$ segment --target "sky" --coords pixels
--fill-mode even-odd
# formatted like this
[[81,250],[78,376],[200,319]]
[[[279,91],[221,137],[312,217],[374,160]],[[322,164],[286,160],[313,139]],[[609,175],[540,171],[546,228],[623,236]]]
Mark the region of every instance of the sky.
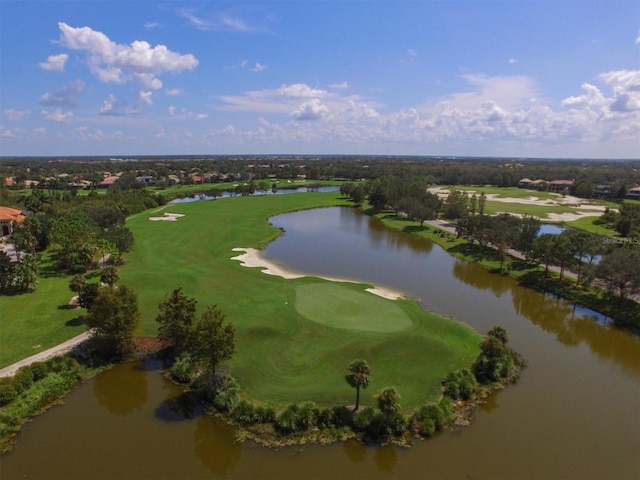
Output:
[[510,0],[436,1],[276,0],[270,1],[0,0],[0,156],[291,154],[336,154],[594,158],[640,158],[640,0]]

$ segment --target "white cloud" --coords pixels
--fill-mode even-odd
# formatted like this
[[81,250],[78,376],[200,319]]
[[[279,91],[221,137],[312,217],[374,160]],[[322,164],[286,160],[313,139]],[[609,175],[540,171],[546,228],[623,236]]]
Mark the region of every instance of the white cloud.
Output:
[[7,117],[9,121],[18,121],[23,119],[31,114],[30,110],[26,109],[24,110],[6,109],[3,111],[3,115]]
[[81,80],[77,80],[72,82],[68,82],[65,86],[53,93],[46,93],[41,96],[39,104],[47,106],[63,106],[69,108],[76,108],[79,104],[79,94],[85,89],[85,82]]
[[251,68],[251,71],[256,72],[260,72],[265,70],[269,67],[268,66],[260,64],[259,62],[256,62],[255,66]]
[[347,89],[349,88],[349,84],[347,81],[343,81],[343,82],[329,85],[329,88],[341,90]]
[[200,30],[207,31],[226,31],[248,33],[256,30],[243,20],[232,17],[226,14],[219,14],[210,19],[197,16],[194,11],[186,8],[183,8],[176,11],[179,15],[188,20],[191,25]]
[[316,97],[303,103],[295,110],[291,113],[291,117],[297,120],[318,120],[329,116],[329,109],[324,105]]
[[153,99],[152,97],[153,93],[152,91],[148,91],[141,90],[138,94],[141,101],[146,104],[149,105],[153,105]]
[[74,117],[73,113],[69,111],[64,113],[60,108],[56,108],[55,110],[51,111],[44,109],[41,110],[41,114],[45,117],[45,119],[57,122],[63,122],[68,123],[72,121]]
[[314,89],[305,84],[297,83],[298,84],[287,85],[283,85],[278,89],[276,91],[277,94],[284,97],[301,98],[311,98],[324,97],[328,92],[322,90]]
[[513,58],[509,58],[508,61],[509,64],[515,64],[517,63],[517,59]]
[[178,112],[177,108],[173,105],[168,106],[168,112],[171,118],[175,120],[186,120],[191,119],[202,120],[208,118],[209,115],[205,113],[197,113],[189,111],[184,108]]
[[99,115],[122,115],[121,107],[123,106],[122,103],[115,95],[111,94],[103,103],[98,112]]
[[177,96],[182,94],[182,90],[177,88],[173,88],[175,89],[167,89],[165,90],[165,94],[169,96]]
[[157,28],[161,26],[161,24],[157,22],[153,22],[149,21],[147,22],[145,22],[144,27],[147,28]]
[[177,72],[193,69],[198,65],[198,61],[194,55],[188,54],[183,55],[172,51],[163,45],[157,45],[153,47],[145,41],[136,40],[129,45],[115,43],[104,34],[87,27],[74,28],[61,21],[59,27],[61,31],[61,44],[73,50],[84,51],[88,52],[87,63],[91,72],[97,75],[104,82],[123,83],[134,77],[149,88],[160,89],[163,83],[156,77],[165,72]]
[[[279,88],[245,92],[241,95],[222,97],[219,109],[229,111],[258,112],[272,116],[259,119],[258,129],[242,129],[235,125],[233,137],[226,136],[219,130],[211,131],[206,138],[242,145],[254,142],[264,145],[306,145],[314,149],[329,144],[339,146],[346,151],[353,145],[354,151],[373,151],[375,145],[406,145],[407,151],[428,147],[453,154],[534,155],[606,155],[605,144],[613,151],[638,142],[640,134],[640,71],[621,70],[602,73],[594,83],[584,83],[581,91],[555,104],[540,95],[542,88],[535,80],[525,76],[491,76],[477,73],[465,75],[466,87],[459,92],[434,99],[427,104],[396,111],[384,111],[384,107],[356,95],[347,95],[339,89],[326,91],[303,84],[283,85]],[[601,148],[597,154],[590,146]]]
[[640,33],[639,31],[638,35],[635,40],[635,44],[640,44]]
[[39,63],[40,68],[50,71],[63,72],[68,59],[68,55],[63,53],[63,54],[49,56],[46,62]]

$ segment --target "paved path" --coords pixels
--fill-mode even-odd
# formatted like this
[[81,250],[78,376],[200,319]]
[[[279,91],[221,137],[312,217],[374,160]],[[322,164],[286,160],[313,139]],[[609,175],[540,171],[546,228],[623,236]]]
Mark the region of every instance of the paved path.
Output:
[[84,342],[89,338],[90,332],[85,332],[69,340],[44,351],[21,360],[0,370],[0,377],[5,377],[12,376],[20,367],[32,364],[38,361],[42,361],[55,356],[63,354],[69,351],[77,345]]

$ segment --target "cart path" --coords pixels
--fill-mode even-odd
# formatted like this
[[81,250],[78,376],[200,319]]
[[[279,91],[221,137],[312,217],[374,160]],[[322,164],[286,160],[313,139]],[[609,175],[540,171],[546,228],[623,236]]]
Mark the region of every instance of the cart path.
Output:
[[55,356],[63,354],[69,351],[77,345],[82,343],[88,339],[90,335],[90,331],[87,331],[53,347],[19,361],[1,369],[0,370],[0,378],[5,377],[12,376],[19,368],[36,362],[45,360]]

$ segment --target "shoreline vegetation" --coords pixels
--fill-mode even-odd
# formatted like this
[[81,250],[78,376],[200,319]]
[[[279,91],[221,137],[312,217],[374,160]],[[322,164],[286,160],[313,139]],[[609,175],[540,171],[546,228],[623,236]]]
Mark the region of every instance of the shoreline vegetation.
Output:
[[425,238],[437,244],[451,255],[462,260],[479,265],[493,273],[512,277],[521,285],[546,294],[550,294],[564,299],[571,303],[590,309],[610,319],[614,326],[636,335],[640,335],[640,304],[632,299],[618,300],[613,301],[604,289],[594,285],[576,285],[575,272],[565,271],[563,277],[556,271],[550,269],[547,273],[542,265],[529,264],[507,252],[508,261],[499,259],[497,250],[488,246],[471,245],[456,235],[436,225],[429,224],[421,226],[404,216],[388,212],[375,213],[371,209],[363,212],[378,219],[387,227]]
[[[238,421],[228,414],[219,414],[239,428],[237,438],[239,440],[251,439],[262,445],[276,447],[288,445],[298,445],[308,443],[324,443],[355,438],[363,439],[371,437],[365,430],[360,432],[349,429],[330,429],[326,431],[313,429],[309,432],[291,435],[285,439],[276,435],[275,430],[263,426],[249,427]],[[456,427],[469,424],[475,408],[493,393],[517,379],[524,364],[523,362],[514,372],[500,382],[494,382],[477,390],[472,399],[458,400],[452,404],[455,414],[450,414],[448,422],[439,425],[438,430],[445,426]],[[280,276],[286,279],[302,278],[308,275],[292,272],[264,258],[257,249],[236,247],[232,250],[243,253],[231,259],[241,261],[243,266],[261,268],[263,273]],[[433,240],[452,254],[468,261],[479,263],[476,258],[450,251],[452,237],[442,230],[436,229],[432,233],[428,233],[428,228],[420,228],[419,232],[412,228],[410,233],[417,233]],[[23,423],[55,403],[77,382],[73,382],[56,398],[39,407],[20,420],[12,422],[12,426],[18,426],[18,430]],[[397,444],[407,446],[411,443],[410,438],[421,437],[416,427],[399,436],[389,436],[388,440]],[[366,291],[388,299],[404,298],[404,295],[386,288],[372,287]],[[388,227],[400,229],[382,215],[377,215]],[[335,282],[352,282],[348,279],[325,278]],[[9,448],[6,443],[6,435],[3,430],[3,451]],[[8,438],[12,438],[16,434],[15,430]],[[427,435],[422,434],[422,437],[432,436],[433,432]],[[88,378],[97,372],[94,372],[82,379]],[[305,206],[304,208],[314,208],[314,206]],[[408,231],[404,227],[400,230]]]

